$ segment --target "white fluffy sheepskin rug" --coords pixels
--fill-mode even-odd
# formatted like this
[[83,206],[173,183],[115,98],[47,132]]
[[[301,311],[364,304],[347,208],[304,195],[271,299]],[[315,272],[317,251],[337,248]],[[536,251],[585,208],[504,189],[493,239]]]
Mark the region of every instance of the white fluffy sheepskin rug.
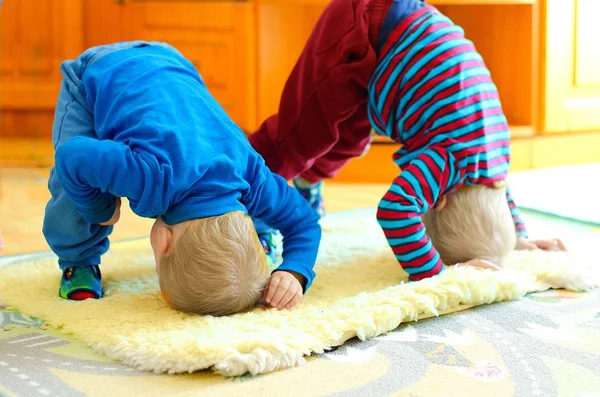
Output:
[[395,329],[400,324],[494,302],[518,299],[529,292],[555,288],[586,290],[599,286],[600,261],[597,256],[579,256],[570,253],[516,252],[511,256],[507,268],[501,272],[479,271],[468,268],[452,268],[436,277],[419,282],[405,283],[406,277],[394,258],[376,221],[373,211],[355,211],[328,217],[323,222],[324,236],[316,270],[317,277],[311,289],[295,309],[287,311],[257,309],[249,313],[220,318],[186,315],[170,309],[160,296],[148,239],[113,244],[112,250],[104,258],[102,266],[107,296],[98,301],[70,302],[57,297],[60,274],[53,256],[23,261],[0,268],[0,299],[6,306],[45,320],[53,326],[83,341],[108,356],[140,369],[160,373],[181,373],[207,369],[231,376],[249,373],[258,374],[303,364],[306,356],[321,353],[354,337],[368,339]]

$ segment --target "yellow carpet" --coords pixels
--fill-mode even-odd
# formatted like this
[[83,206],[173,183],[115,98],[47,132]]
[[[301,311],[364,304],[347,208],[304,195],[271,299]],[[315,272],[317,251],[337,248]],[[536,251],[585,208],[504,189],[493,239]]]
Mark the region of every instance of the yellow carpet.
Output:
[[6,266],[0,270],[0,299],[7,307],[19,309],[23,313],[47,320],[49,324],[85,342],[100,352],[140,369],[162,373],[180,373],[208,369],[231,376],[247,373],[258,374],[302,364],[308,355],[323,352],[356,336],[362,339],[371,338],[394,329],[401,323],[464,309],[472,306],[519,298],[527,292],[556,288],[586,290],[599,286],[600,261],[595,257],[577,257],[572,254],[535,252],[515,253],[511,258],[507,269],[501,272],[485,272],[464,268],[451,269],[437,277],[417,283],[401,284],[405,277],[392,255],[371,211],[355,211],[323,220],[324,237],[316,271],[317,277],[310,291],[298,307],[291,311],[257,309],[250,313],[223,318],[192,316],[176,312],[166,306],[158,291],[151,252],[147,239],[114,244],[111,252],[105,256],[102,267],[107,297],[98,301],[72,302],[59,299],[57,293],[60,275],[53,258],[49,257],[34,262]]

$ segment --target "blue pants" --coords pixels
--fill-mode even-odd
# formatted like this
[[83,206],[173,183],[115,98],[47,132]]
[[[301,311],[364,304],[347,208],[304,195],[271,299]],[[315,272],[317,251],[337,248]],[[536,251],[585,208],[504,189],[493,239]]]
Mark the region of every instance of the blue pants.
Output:
[[[52,167],[49,178],[48,187],[52,197],[46,207],[43,229],[43,233],[50,247],[59,258],[59,267],[64,270],[69,267],[96,265],[100,264],[100,258],[109,248],[109,237],[114,226],[102,226],[98,224],[90,224],[83,220],[81,216],[65,193]],[[97,138],[94,127],[94,117],[93,110],[86,101],[86,94],[81,80],[85,69],[99,58],[112,52],[145,45],[167,45],[160,43],[153,43],[137,41],[114,44],[91,48],[72,61],[66,61],[60,66],[63,77],[56,107],[52,135],[52,142],[55,150],[66,141],[76,136],[92,137]],[[262,234],[272,230],[262,222],[255,220],[258,233]]]

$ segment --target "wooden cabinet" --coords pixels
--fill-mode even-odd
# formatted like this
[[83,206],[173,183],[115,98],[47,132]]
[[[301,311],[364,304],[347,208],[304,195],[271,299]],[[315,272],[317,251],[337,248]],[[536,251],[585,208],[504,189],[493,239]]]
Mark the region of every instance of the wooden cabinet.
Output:
[[328,1],[293,1],[259,0],[256,5],[257,11],[257,61],[258,83],[257,87],[258,95],[258,121],[260,122],[278,111],[279,101],[285,83],[317,21]]
[[[2,18],[2,41],[0,102],[3,112],[0,122],[0,136],[50,136],[53,110],[61,79],[59,67],[62,60],[75,57],[87,47],[125,40],[152,40],[169,42],[180,50],[198,69],[210,90],[232,118],[246,131],[255,129],[257,112],[256,97],[255,14],[252,2],[228,1],[193,1],[125,0],[121,1],[103,0],[41,0],[37,1],[5,0],[0,11]],[[19,125],[28,127],[26,131],[19,130]]]
[[545,47],[544,78],[543,82],[545,89],[543,96],[544,104],[542,108],[543,117],[542,132],[554,133],[593,130],[600,130],[600,29],[598,21],[600,14],[600,0],[546,0],[544,14]]
[[82,8],[82,0],[64,0],[59,2],[52,0],[38,0],[34,2],[13,0],[8,0],[3,3],[0,15],[2,30],[1,41],[2,55],[0,59],[0,71],[2,79],[2,106],[6,109],[52,108],[55,104],[60,78],[59,66],[63,60],[75,56],[83,50],[83,40],[82,21],[77,15]]
[[167,42],[174,46],[196,66],[211,92],[232,118],[245,130],[252,130],[256,123],[255,34],[255,16],[252,2],[228,1],[213,2],[197,1],[130,0],[123,2],[124,9],[122,14],[123,34],[127,40],[151,40]]
[[489,2],[493,4],[459,4],[449,5],[447,1],[442,0],[436,6],[439,10],[464,29],[466,38],[474,42],[477,51],[481,54],[498,90],[503,109],[511,128],[513,137],[525,137],[534,135],[536,117],[534,105],[538,87],[535,80],[537,72],[534,68],[536,58],[537,40],[535,29],[535,4],[515,1],[511,3]]
[[[427,0],[464,29],[466,37],[474,42],[491,72],[500,94],[504,110],[512,129],[513,136],[524,137],[533,136],[536,129],[537,113],[536,104],[538,92],[537,69],[537,33],[538,9],[536,1],[530,0]],[[257,0],[258,28],[258,112],[260,121],[277,111],[280,96],[286,79],[301,52],[313,26],[330,0]]]
[[[213,94],[233,119],[247,132],[254,131],[263,120],[277,111],[284,84],[316,22],[330,0],[4,0],[0,9],[2,43],[0,62],[0,136],[37,136],[46,138],[50,135],[53,111],[60,80],[60,61],[78,55],[84,48],[124,40],[155,40],[170,42],[195,64]],[[600,25],[595,21],[600,12],[600,0],[427,0],[461,26],[483,56],[500,93],[500,97],[513,134],[513,163],[517,169],[571,162],[581,159],[600,161],[600,152],[595,145],[600,139]],[[382,162],[389,164],[388,148],[375,148],[371,154],[356,163],[362,174],[352,174],[352,162],[348,168],[352,178],[373,174],[378,181],[377,172]],[[578,155],[558,157],[555,152],[558,147]],[[369,161],[374,161],[374,167],[363,166]],[[578,132],[598,131],[597,135]]]
[[63,60],[74,57],[84,49],[83,38],[82,20],[79,15],[83,8],[83,0],[39,0],[33,1],[5,0],[0,8],[1,44],[0,69],[0,135],[8,130],[27,136],[50,135],[52,117],[61,79],[59,67]]

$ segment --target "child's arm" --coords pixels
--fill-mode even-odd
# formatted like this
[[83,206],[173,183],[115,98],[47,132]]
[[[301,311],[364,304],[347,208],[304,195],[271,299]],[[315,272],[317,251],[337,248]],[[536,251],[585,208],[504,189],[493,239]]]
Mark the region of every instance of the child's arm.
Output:
[[318,215],[301,196],[291,187],[287,183],[285,179],[271,172],[260,160],[254,168],[253,177],[249,191],[243,196],[242,200],[251,216],[262,220],[272,227],[277,229],[283,234],[283,262],[275,271],[287,271],[301,275],[306,281],[303,286],[304,290],[309,288],[315,276],[313,269],[316,259],[321,237],[321,230]]
[[519,207],[516,205],[509,188],[506,188],[506,197],[515,226],[515,230],[517,234],[517,244],[515,249],[520,250],[529,250],[540,249],[546,251],[566,251],[567,249],[564,243],[560,239],[540,240],[530,240],[525,226],[525,222],[521,219],[521,215],[519,211]]
[[84,220],[90,223],[101,223],[109,221],[115,212],[118,197],[126,197],[130,199],[135,207],[136,212],[142,216],[152,216],[158,213],[163,213],[165,209],[155,208],[163,189],[162,182],[164,178],[159,178],[156,161],[133,151],[126,145],[118,142],[107,140],[101,140],[85,137],[74,137],[66,142],[57,149],[55,157],[55,165],[56,173],[66,193],[80,213]]
[[448,191],[452,187],[461,182],[464,175],[460,170],[454,157],[444,149],[432,147],[422,153],[406,167],[402,171],[400,175],[394,180],[390,188],[379,204],[377,214],[377,219],[396,257],[405,271],[409,274],[409,279],[415,281],[436,275],[444,269],[444,265],[437,251],[426,234],[424,225],[421,216],[434,206],[440,195]]
[[520,216],[520,212],[518,207],[515,203],[509,188],[507,188],[506,194],[508,203],[515,226],[517,237],[517,241],[515,249],[520,250],[527,250],[540,249],[548,251],[566,251],[566,247],[562,241],[558,239],[540,240],[529,240],[527,231],[524,223]]
[[523,221],[520,216],[520,212],[518,207],[515,203],[508,186],[506,190],[506,195],[511,214],[513,221],[515,225],[515,230],[518,237],[528,238],[528,234]]

